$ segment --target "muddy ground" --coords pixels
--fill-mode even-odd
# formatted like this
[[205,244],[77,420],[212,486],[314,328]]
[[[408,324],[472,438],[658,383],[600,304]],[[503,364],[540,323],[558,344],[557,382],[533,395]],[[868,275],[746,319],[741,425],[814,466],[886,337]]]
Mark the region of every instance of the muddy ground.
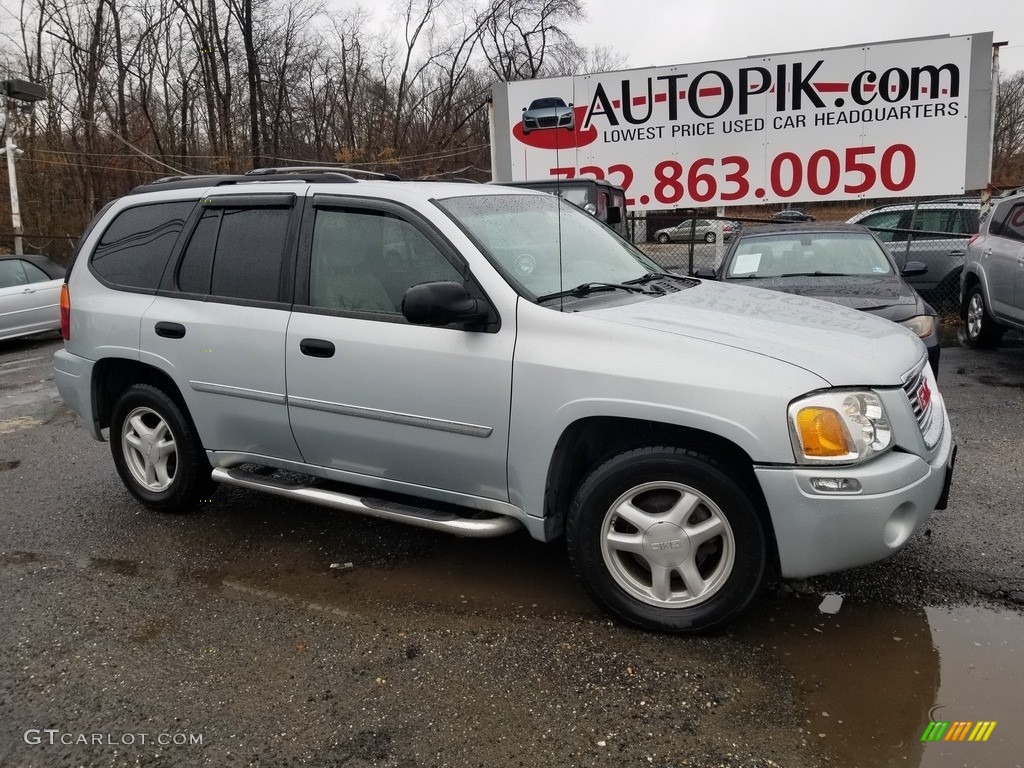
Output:
[[[493,541],[466,541],[224,487],[198,514],[157,516],[136,504],[118,482],[106,446],[94,442],[54,396],[49,361],[58,341],[7,342],[0,351],[0,766],[733,766],[1020,765],[1024,636],[1024,541],[1020,535],[1024,476],[1024,349],[1014,337],[1004,348],[984,354],[953,347],[945,349],[940,379],[960,448],[951,502],[903,552],[883,563],[830,577],[774,585],[751,612],[722,634],[688,640],[631,630],[606,620],[575,580],[562,549],[517,535]],[[998,720],[988,743],[922,744],[929,720]],[[818,611],[828,593],[843,595],[838,614]]]

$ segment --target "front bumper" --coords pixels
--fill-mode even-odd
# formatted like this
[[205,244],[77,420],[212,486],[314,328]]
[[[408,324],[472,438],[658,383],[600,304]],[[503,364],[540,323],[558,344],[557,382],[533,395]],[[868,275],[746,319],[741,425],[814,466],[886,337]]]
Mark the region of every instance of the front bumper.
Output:
[[[930,460],[913,454],[894,450],[864,464],[847,467],[756,467],[755,472],[768,505],[777,541],[781,577],[800,578],[856,567],[880,560],[900,550],[939,505],[944,506],[955,453],[948,419],[943,408],[944,430],[938,449]],[[811,487],[811,478],[855,478],[862,486],[858,493],[824,493]]]
[[56,352],[54,356],[55,380],[60,396],[71,409],[82,418],[91,436],[97,440],[103,440],[96,418],[92,395],[92,385],[94,361],[69,353],[65,348]]

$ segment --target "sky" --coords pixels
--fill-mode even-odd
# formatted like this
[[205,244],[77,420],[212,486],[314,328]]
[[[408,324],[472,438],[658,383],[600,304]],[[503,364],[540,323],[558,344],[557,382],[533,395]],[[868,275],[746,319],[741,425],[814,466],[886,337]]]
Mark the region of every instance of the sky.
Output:
[[692,63],[936,35],[958,36],[980,32],[993,32],[993,42],[1009,41],[1009,45],[1000,50],[1000,69],[1004,76],[1024,69],[1024,0],[802,0],[584,0],[588,21],[571,29],[577,42],[588,47],[607,46],[627,58],[626,69]]

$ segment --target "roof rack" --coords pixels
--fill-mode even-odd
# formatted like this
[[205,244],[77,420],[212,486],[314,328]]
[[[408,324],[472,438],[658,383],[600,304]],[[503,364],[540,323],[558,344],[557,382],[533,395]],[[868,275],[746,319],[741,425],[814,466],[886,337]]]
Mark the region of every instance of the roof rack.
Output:
[[395,174],[375,172],[366,170],[331,166],[285,166],[281,167],[267,167],[259,168],[246,172],[245,176],[260,176],[298,173],[303,174],[319,173],[342,174],[353,176],[364,176],[376,179],[392,181],[402,181],[401,177]]
[[[237,174],[210,174],[171,176],[161,178],[133,188],[128,194],[134,194],[162,190],[225,186],[236,184],[250,184],[262,182],[285,182],[292,181],[312,183],[358,183],[356,179],[338,169],[322,169],[312,170],[300,168],[292,168],[273,172]],[[272,178],[258,178],[262,176],[267,176]]]

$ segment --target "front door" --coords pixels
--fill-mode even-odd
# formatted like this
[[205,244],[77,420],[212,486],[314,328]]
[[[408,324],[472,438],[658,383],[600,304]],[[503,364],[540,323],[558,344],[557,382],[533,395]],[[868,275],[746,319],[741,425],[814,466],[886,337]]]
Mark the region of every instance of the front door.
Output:
[[353,481],[387,489],[422,493],[424,488],[503,501],[508,500],[506,467],[515,317],[504,317],[488,330],[409,325],[400,312],[405,289],[419,283],[444,280],[473,285],[466,266],[436,233],[413,213],[382,201],[329,200],[315,204],[300,263],[299,297],[309,297],[305,306],[297,299],[287,333],[286,358],[289,414],[296,441],[306,462],[348,474]]

